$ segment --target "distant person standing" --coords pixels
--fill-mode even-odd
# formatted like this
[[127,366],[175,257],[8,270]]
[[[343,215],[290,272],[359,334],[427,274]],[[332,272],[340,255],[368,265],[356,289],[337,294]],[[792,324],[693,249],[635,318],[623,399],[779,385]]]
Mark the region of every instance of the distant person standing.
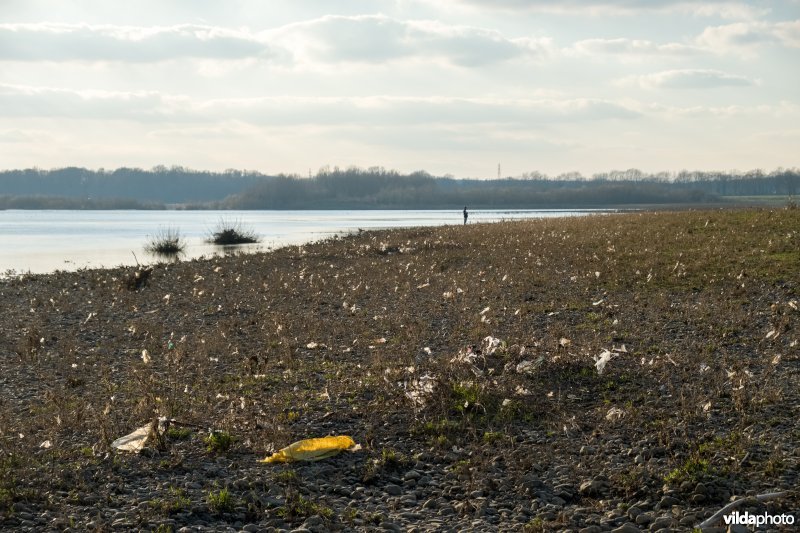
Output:
[[464,223],[466,225],[468,217],[468,215],[467,206],[465,206],[463,211]]

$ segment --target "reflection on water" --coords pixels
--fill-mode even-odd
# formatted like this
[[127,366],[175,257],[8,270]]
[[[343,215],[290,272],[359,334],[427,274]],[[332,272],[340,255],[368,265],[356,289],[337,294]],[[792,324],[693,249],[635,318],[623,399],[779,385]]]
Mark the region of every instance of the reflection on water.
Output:
[[[301,244],[363,229],[459,224],[463,222],[461,210],[453,210],[387,211],[67,211],[28,211],[14,210],[0,211],[0,273],[8,271],[42,273],[57,270],[71,270],[155,262],[160,260],[144,251],[145,245],[164,227],[177,228],[187,243],[182,260],[214,255],[266,250],[290,244]],[[239,220],[243,227],[253,230],[261,239],[261,243],[229,247],[214,246],[205,242],[222,218]],[[517,219],[583,215],[599,211],[531,210],[470,210],[470,223]]]

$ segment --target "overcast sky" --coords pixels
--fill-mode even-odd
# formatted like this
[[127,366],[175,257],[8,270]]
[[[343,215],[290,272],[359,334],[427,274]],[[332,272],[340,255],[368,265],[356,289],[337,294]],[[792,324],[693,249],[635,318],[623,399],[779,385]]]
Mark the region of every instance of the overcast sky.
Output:
[[209,170],[240,169],[307,174],[325,166],[380,166],[405,172],[419,170],[462,177],[495,177],[500,163],[504,177],[535,170],[552,174],[579,170],[586,175],[611,169],[674,170],[725,170],[798,166],[800,147],[800,0],[769,1],[499,0],[136,0],[0,0],[0,168],[83,166],[98,167],[177,165]]

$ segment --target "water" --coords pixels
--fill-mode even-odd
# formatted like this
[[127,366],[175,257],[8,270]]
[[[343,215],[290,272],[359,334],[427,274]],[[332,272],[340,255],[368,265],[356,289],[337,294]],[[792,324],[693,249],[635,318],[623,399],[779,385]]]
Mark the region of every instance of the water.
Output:
[[[177,228],[188,244],[184,258],[193,258],[220,253],[220,248],[203,242],[221,220],[240,221],[244,229],[251,229],[263,239],[256,245],[246,245],[240,249],[251,251],[269,249],[292,244],[301,244],[365,229],[463,224],[462,212],[458,210],[250,211],[126,211],[8,210],[0,212],[0,273],[44,273],[56,271],[129,265],[154,262],[158,259],[143,250],[150,237],[167,228]],[[470,210],[469,223],[517,219],[584,215],[595,211],[583,210]]]

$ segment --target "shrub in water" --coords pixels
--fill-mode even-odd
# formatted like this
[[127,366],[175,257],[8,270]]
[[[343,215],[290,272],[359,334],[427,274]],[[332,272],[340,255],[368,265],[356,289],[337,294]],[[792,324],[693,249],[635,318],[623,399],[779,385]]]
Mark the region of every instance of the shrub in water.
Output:
[[241,221],[237,220],[229,220],[221,219],[216,228],[207,240],[210,243],[218,245],[231,245],[257,243],[260,240],[253,230],[243,227]]

